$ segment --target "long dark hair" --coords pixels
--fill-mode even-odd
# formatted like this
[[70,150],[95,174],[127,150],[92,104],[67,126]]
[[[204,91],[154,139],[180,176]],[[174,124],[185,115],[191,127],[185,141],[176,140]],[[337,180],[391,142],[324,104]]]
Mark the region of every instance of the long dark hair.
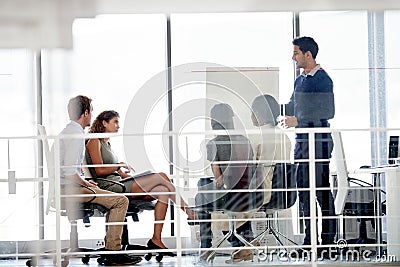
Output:
[[264,125],[266,124],[277,125],[277,120],[275,119],[279,116],[280,112],[280,107],[278,103],[274,97],[270,95],[267,94],[258,96],[253,100],[252,105],[252,116],[258,122],[258,126]]
[[119,117],[119,113],[113,110],[108,110],[100,113],[93,122],[89,130],[89,133],[103,133],[105,132],[105,128],[103,125],[103,121],[106,121],[107,123],[112,119],[115,117]]

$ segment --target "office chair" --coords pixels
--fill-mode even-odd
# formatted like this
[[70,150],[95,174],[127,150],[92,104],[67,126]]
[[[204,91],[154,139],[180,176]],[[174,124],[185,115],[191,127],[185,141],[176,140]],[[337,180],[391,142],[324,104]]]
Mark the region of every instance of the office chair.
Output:
[[[374,200],[374,196],[373,185],[357,179],[349,178],[349,182],[353,183],[358,184],[360,188],[355,189],[353,185],[352,188],[348,195],[349,198],[346,202],[343,211],[343,215],[348,216],[371,216],[370,218],[360,218],[356,220],[359,222],[359,228],[358,237],[354,239],[346,239],[348,244],[356,244],[360,245],[365,244],[372,244],[377,243],[377,239],[369,238],[368,235],[367,226],[367,222],[370,221],[373,228],[375,228],[375,220],[373,217],[376,213]],[[386,214],[385,202],[381,202],[381,215]],[[385,193],[384,191],[381,192]]]
[[[155,206],[155,201],[151,201],[138,199],[133,199],[128,196],[129,204],[127,212],[126,217],[131,217],[134,222],[139,222],[139,214],[146,210],[154,210]],[[145,246],[137,245],[129,243],[129,238],[128,225],[124,223],[123,230],[121,240],[122,250],[142,250],[146,248]],[[86,156],[83,162],[82,169],[87,179],[94,179],[93,175],[91,175],[96,173],[93,168],[87,166]],[[95,179],[100,180],[107,181],[110,183],[115,184],[121,186],[121,192],[125,192],[126,189],[124,184],[111,180],[104,178],[96,177]],[[125,217],[125,223],[127,223],[127,219]],[[84,221],[85,223],[85,218]]]
[[[96,198],[94,191],[87,187],[87,189],[93,192],[93,197],[89,202],[83,203],[77,203],[67,209],[64,201],[61,198],[61,216],[66,216],[70,223],[70,244],[68,248],[63,248],[61,252],[88,252],[82,259],[83,264],[87,264],[91,257],[97,257],[97,255],[92,252],[97,252],[103,249],[103,248],[96,249],[79,247],[78,242],[77,220],[82,219],[86,227],[90,227],[90,217],[95,216],[104,217],[108,210],[104,207],[98,204],[89,203]],[[47,202],[46,207],[46,216],[51,212],[55,212],[55,182],[53,158],[50,149],[49,141],[47,137],[46,128],[42,125],[38,125],[38,132],[41,137],[44,153],[46,159],[49,179],[49,185]],[[130,216],[135,221],[139,221],[138,214],[145,210],[154,210],[154,202],[140,200],[128,199],[130,200],[126,217]],[[145,249],[145,246],[135,245],[130,245],[127,224],[125,224],[123,228],[123,233],[121,242],[123,250]],[[86,178],[90,179],[91,175],[84,161],[82,168]],[[106,180],[121,187],[121,192],[125,192],[125,186],[121,183],[101,178],[96,179]],[[26,263],[27,266],[37,266],[37,258],[31,258]],[[68,266],[69,262],[69,257],[65,256],[60,264],[63,266]]]
[[262,206],[259,211],[265,212],[267,220],[265,230],[255,237],[251,244],[260,243],[268,234],[272,234],[279,245],[284,247],[284,244],[281,238],[286,240],[295,245],[299,245],[297,243],[280,232],[277,227],[277,223],[274,219],[279,211],[292,207],[295,203],[297,198],[296,183],[297,164],[281,163],[275,164],[272,182],[272,192],[270,201]]
[[[237,237],[244,245],[252,250],[254,254],[258,255],[258,248],[253,245],[237,232],[236,222],[235,220],[237,215],[258,210],[262,206],[264,198],[264,192],[258,190],[263,188],[264,170],[263,164],[247,164],[230,162],[226,170],[231,176],[240,175],[240,177],[229,177],[233,180],[239,181],[238,184],[245,185],[241,188],[229,189],[222,193],[212,193],[219,196],[215,202],[205,205],[196,207],[196,209],[208,212],[221,212],[227,214],[228,217],[229,227],[228,233],[214,243],[211,248],[219,248],[223,242],[229,239],[233,235]],[[208,256],[206,260],[213,262],[216,252],[214,249]],[[243,192],[235,192],[236,189],[249,189],[249,191]],[[231,258],[233,263],[234,254],[231,254]],[[199,194],[206,194],[208,193],[203,193],[199,192]]]
[[[375,220],[374,216],[383,216],[386,212],[386,206],[385,201],[378,204],[374,203],[374,194],[376,193],[373,188],[373,185],[358,179],[349,177],[344,152],[341,134],[340,132],[333,132],[332,135],[334,143],[334,150],[336,166],[336,178],[333,184],[336,189],[333,193],[335,200],[335,212],[339,215],[360,217],[361,216],[371,216],[371,218],[358,218],[359,225],[359,229],[358,237],[354,239],[346,239],[347,243],[359,245],[366,244],[371,244],[378,243],[376,239],[369,238],[367,232],[367,222],[371,220],[372,227],[375,228]],[[381,214],[376,214],[376,205],[380,205]],[[385,194],[384,190],[379,190],[379,193]]]
[[[68,248],[63,248],[61,252],[89,252],[82,259],[82,263],[86,264],[89,262],[92,252],[99,251],[95,249],[79,247],[78,240],[77,221],[81,219],[88,223],[88,218],[94,215],[97,208],[100,214],[108,211],[100,205],[89,203],[96,198],[95,192],[87,187],[87,189],[93,191],[93,197],[89,202],[83,203],[78,203],[72,207],[69,206],[67,210],[66,206],[65,199],[61,198],[61,216],[66,216],[70,223],[70,243]],[[54,163],[45,127],[42,125],[38,125],[38,132],[41,138],[45,157],[47,162],[47,166],[49,182],[48,195],[46,207],[46,216],[51,212],[55,212],[55,184]],[[26,263],[27,266],[37,266],[37,258],[31,258]],[[69,256],[64,256],[61,263],[62,267],[68,266],[69,262]],[[56,261],[54,257],[54,264]]]

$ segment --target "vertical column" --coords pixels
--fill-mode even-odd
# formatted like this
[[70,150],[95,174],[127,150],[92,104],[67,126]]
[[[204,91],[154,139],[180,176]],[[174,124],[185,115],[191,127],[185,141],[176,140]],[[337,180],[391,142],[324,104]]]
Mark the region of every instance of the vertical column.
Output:
[[[170,17],[168,14],[167,18],[166,33],[166,53],[167,69],[166,73],[167,77],[166,78],[167,82],[168,110],[168,129],[170,133],[173,131],[173,127],[172,106],[172,74],[171,63],[172,65],[171,58],[171,28]],[[170,170],[170,174],[173,174],[173,165],[172,163],[174,159],[173,148],[173,136],[169,134],[169,154]],[[174,209],[170,209],[171,223],[171,236],[175,236],[174,229]],[[173,180],[170,181],[173,182]]]
[[[42,90],[42,79],[41,56],[41,51],[39,50],[34,53],[34,69],[36,96],[36,120],[37,124],[43,124],[42,97],[43,99]],[[38,185],[38,202],[39,211],[38,209],[39,219],[39,239],[44,239],[44,197],[43,182],[39,180]],[[37,173],[37,177],[43,177],[44,170],[43,150],[42,141],[38,140],[37,159],[38,164]]]
[[317,255],[316,254],[317,250],[318,238],[317,219],[316,192],[316,181],[315,176],[316,178],[315,161],[315,133],[313,130],[309,132],[309,141],[308,139],[309,145],[309,179],[310,201],[310,223],[311,231],[310,229],[311,237],[311,249],[312,253],[311,254],[312,266],[316,266]]
[[54,196],[56,212],[56,257],[57,267],[61,267],[61,232],[60,234],[61,228],[61,202],[60,179],[60,166],[60,140],[61,139],[57,138],[54,141],[54,156],[54,170]]
[[[369,87],[370,109],[370,128],[384,128],[387,126],[386,113],[387,115],[386,100],[385,69],[385,57],[384,26],[384,11],[380,12],[368,12],[368,49],[369,71]],[[374,166],[386,164],[387,150],[387,138],[385,132],[371,132],[371,151],[372,165]]]
[[[297,12],[293,12],[293,38],[300,36],[300,24],[299,13]],[[294,80],[299,74],[300,76],[300,69],[297,69],[295,65],[295,62],[293,62],[294,76]]]

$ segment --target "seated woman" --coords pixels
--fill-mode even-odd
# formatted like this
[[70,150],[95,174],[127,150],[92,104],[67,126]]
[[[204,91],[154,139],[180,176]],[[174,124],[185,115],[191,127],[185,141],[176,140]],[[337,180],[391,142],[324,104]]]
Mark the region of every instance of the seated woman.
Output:
[[[168,177],[165,173],[153,173],[144,176],[138,177],[124,183],[127,193],[147,193],[147,195],[135,195],[129,196],[135,199],[151,200],[158,199],[154,211],[154,215],[155,221],[164,221],[170,200],[176,203],[176,189]],[[109,138],[98,138],[88,140],[86,147],[86,160],[88,165],[115,164],[126,164],[123,162],[119,162],[110,145]],[[115,111],[104,111],[97,116],[90,128],[89,133],[116,133],[119,129],[119,114]],[[110,179],[117,181],[124,178],[130,177],[129,171],[124,171],[118,166],[90,167],[93,176]],[[163,223],[158,222],[154,224],[154,230],[152,238],[147,242],[148,248],[158,249],[166,248],[161,239],[161,235]],[[195,212],[189,209],[185,201],[181,198],[181,208],[188,216],[188,220],[196,220],[197,216]],[[110,183],[98,180],[98,187],[116,192],[120,192],[120,186],[112,186]],[[172,194],[158,194],[158,193],[170,192]],[[124,169],[129,170],[128,165]]]
[[[263,131],[262,135],[252,136],[251,141],[254,148],[256,160],[260,160],[266,162],[266,166],[264,171],[265,175],[264,184],[264,188],[272,188],[272,182],[274,171],[273,166],[277,163],[290,163],[291,142],[287,135],[281,132],[275,131],[279,129],[277,118],[280,113],[280,107],[275,98],[271,95],[265,94],[256,97],[252,103],[252,114],[251,116],[253,125],[258,127]],[[264,192],[264,204],[270,203],[271,198],[271,192]]]
[[[280,210],[279,218],[281,219],[278,224],[279,226],[286,222],[286,234],[293,235],[291,224],[291,210],[288,210],[289,203],[294,203],[298,192],[285,190],[285,188],[294,188],[296,183],[289,179],[290,175],[294,175],[295,168],[289,168],[290,162],[291,144],[290,140],[286,134],[279,130],[277,118],[280,113],[280,107],[275,98],[270,95],[266,94],[255,97],[252,103],[252,124],[262,130],[262,135],[254,135],[251,139],[255,153],[255,159],[266,163],[264,171],[265,176],[263,189],[274,189],[276,191],[268,191],[264,192],[264,204],[262,208],[268,212],[275,210]],[[281,220],[284,218],[288,219],[285,221]],[[265,236],[260,236],[256,238],[262,238]]]

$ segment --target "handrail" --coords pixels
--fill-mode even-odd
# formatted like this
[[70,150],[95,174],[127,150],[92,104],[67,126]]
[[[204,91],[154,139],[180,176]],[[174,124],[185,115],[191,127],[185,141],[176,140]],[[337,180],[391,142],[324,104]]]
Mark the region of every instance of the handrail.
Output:
[[[155,136],[159,135],[164,136],[172,136],[176,135],[180,136],[191,135],[212,135],[225,134],[223,135],[232,134],[256,134],[272,132],[279,133],[316,133],[349,132],[377,132],[400,131],[400,128],[333,128],[324,127],[320,128],[301,128],[279,129],[265,129],[261,130],[257,129],[229,130],[230,131],[212,130],[200,131],[180,132],[176,131],[156,132],[150,132],[142,133],[144,132],[121,133],[90,133],[82,134],[60,135],[49,135],[45,137],[52,140],[57,138],[61,139],[68,138],[76,139],[83,138],[87,139],[96,138],[103,138],[125,136]],[[4,140],[23,139],[38,139],[38,140],[42,139],[42,135],[37,135],[15,136],[0,136],[0,140]]]

